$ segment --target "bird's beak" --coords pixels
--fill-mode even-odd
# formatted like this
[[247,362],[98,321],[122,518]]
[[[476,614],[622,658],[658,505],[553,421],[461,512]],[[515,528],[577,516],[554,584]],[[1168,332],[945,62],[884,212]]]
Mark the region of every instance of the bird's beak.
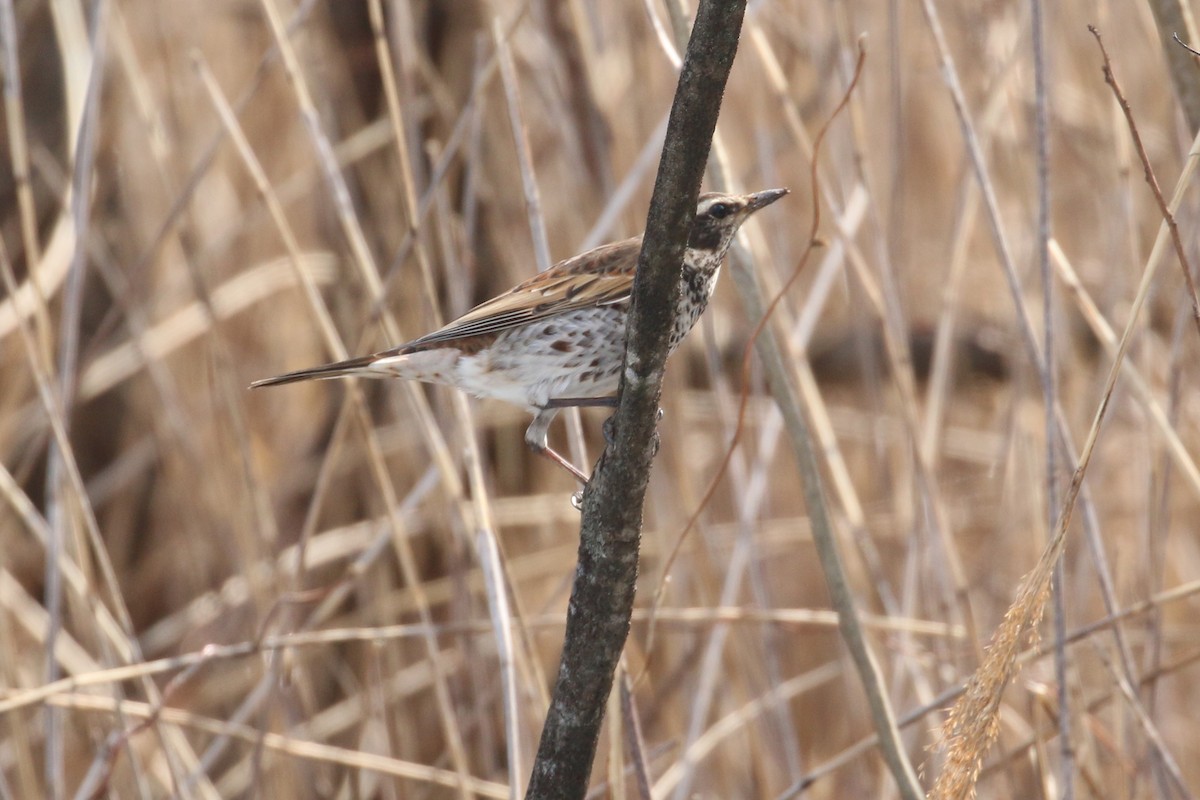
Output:
[[746,196],[747,198],[747,204],[744,209],[746,213],[751,213],[767,206],[789,193],[789,189],[785,188],[777,188],[757,192]]

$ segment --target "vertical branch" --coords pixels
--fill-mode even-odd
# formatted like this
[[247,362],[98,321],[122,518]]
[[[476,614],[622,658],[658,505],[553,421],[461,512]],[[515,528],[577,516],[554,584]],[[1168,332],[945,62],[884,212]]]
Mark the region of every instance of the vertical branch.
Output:
[[[80,324],[87,267],[86,251],[91,207],[91,190],[101,92],[105,67],[107,3],[99,0],[93,6],[90,30],[92,61],[86,100],[73,156],[74,171],[71,189],[71,214],[76,233],[75,250],[64,290],[57,362],[58,377],[57,400],[62,428],[68,435],[76,382]],[[56,442],[50,448],[46,475],[47,517],[51,537],[47,545],[45,573],[45,591],[48,620],[45,641],[45,669],[47,683],[59,677],[56,644],[63,625],[63,594],[62,569],[70,511],[66,487],[66,465],[68,441]],[[46,756],[44,771],[48,797],[62,797],[64,792],[65,760],[61,710],[50,704],[46,708]],[[81,496],[79,502],[87,503],[86,497]]]
[[678,84],[648,216],[645,237],[635,280],[619,406],[613,421],[613,443],[604,454],[584,495],[579,559],[569,610],[559,674],[526,797],[573,798],[585,794],[614,672],[628,633],[637,574],[643,503],[656,441],[656,414],[690,220],[695,207],[727,78],[735,57],[746,0],[701,0]]
[[517,83],[516,70],[505,33],[498,19],[493,21],[493,37],[507,102],[507,107],[529,219],[535,257],[539,273],[553,265],[549,252],[548,237],[542,212],[540,195],[534,174],[532,153],[530,148],[527,130],[523,120]]
[[1143,167],[1144,177],[1152,192],[1171,237],[1180,265],[1186,289],[1191,302],[1192,319],[1200,335],[1200,299],[1187,252],[1183,244],[1175,216],[1160,188],[1129,104],[1117,81],[1109,56],[1098,31],[1095,27],[1089,25],[1089,30],[1096,39],[1103,59],[1103,74],[1127,122],[1135,148]]
[[[1044,9],[1041,0],[1031,0],[1031,20],[1034,70],[1036,165],[1038,201],[1037,230],[1037,253],[1043,305],[1043,342],[1042,355],[1045,368],[1042,374],[1045,438],[1046,513],[1048,529],[1053,530],[1059,503],[1056,461],[1055,408],[1057,399],[1054,327],[1054,303],[1053,280],[1049,256],[1051,233],[1045,35]],[[1057,710],[1059,733],[1061,796],[1064,800],[1074,800],[1074,758],[1072,746],[1066,645],[1065,570],[1061,559],[1056,562],[1052,584],[1052,597]]]
[[1184,37],[1186,41],[1195,43],[1200,35],[1188,2],[1184,0],[1149,0],[1148,5],[1153,14],[1165,54],[1174,89],[1186,118],[1189,133],[1194,135],[1200,128],[1200,81],[1198,77],[1198,58],[1196,54],[1175,46],[1172,39],[1176,37]]
[[[18,49],[17,23],[12,0],[1,0],[0,5],[0,55],[3,65],[3,99],[12,173],[15,186],[22,240],[25,250],[25,261],[32,285],[37,286],[35,277],[41,254],[37,231],[37,218],[30,178],[29,146],[27,138]],[[46,335],[45,319],[39,319],[40,335]]]

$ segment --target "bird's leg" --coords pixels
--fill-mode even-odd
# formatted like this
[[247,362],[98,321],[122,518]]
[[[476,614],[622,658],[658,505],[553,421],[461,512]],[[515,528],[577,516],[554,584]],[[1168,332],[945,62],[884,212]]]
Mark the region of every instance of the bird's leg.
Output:
[[586,475],[555,450],[546,445],[531,445],[535,452],[553,461],[568,471],[580,484],[586,485],[590,479]]
[[587,485],[588,477],[564,457],[548,446],[548,429],[559,408],[548,405],[536,411],[534,417],[525,434],[525,440],[528,446],[536,453],[551,460],[565,469],[582,484]]
[[[559,409],[574,407],[602,407],[615,408],[620,400],[617,396],[598,397],[550,398],[543,407],[536,412],[535,416],[526,433],[526,442],[536,452],[554,461],[566,469],[582,483],[586,484],[588,480],[576,467],[547,445],[547,434],[550,423]],[[614,416],[610,416],[603,422],[602,431],[606,445],[611,446],[614,440],[613,420]],[[654,434],[653,448],[656,456],[659,444],[657,429]],[[663,418],[664,413],[661,407],[656,412],[656,422]]]

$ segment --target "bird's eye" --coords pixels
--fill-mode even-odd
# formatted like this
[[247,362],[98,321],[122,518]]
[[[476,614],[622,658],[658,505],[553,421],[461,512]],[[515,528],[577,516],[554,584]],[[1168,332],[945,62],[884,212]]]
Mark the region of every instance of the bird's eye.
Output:
[[709,207],[708,212],[709,216],[716,219],[723,219],[733,212],[733,208],[729,205],[724,203],[715,203]]

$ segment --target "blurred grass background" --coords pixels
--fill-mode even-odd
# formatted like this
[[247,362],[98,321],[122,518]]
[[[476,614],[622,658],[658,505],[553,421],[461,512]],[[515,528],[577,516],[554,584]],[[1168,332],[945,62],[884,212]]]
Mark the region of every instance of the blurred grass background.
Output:
[[[667,3],[569,0],[384,1],[377,39],[369,3],[113,0],[85,10],[70,0],[4,0],[16,33],[4,43],[6,99],[0,179],[4,256],[15,282],[0,307],[0,796],[365,797],[500,796],[527,777],[557,660],[578,535],[569,476],[524,449],[522,410],[401,384],[312,384],[248,393],[249,381],[412,338],[534,273],[541,225],[553,260],[641,230],[675,78]],[[826,485],[844,557],[912,757],[931,784],[947,694],[964,680],[1047,537],[1044,407],[927,21],[918,3],[752,1],[719,125],[733,176],[744,190],[788,185],[794,194],[754,219],[743,236],[765,288],[779,287],[797,265],[812,217],[809,144],[848,86],[860,33],[868,33],[864,78],[819,157],[823,245],[775,313],[798,371],[816,376],[807,411],[826,440]],[[874,749],[861,687],[844,654],[811,543],[796,470],[758,369],[740,386],[742,352],[753,326],[728,284],[667,373],[660,451],[646,504],[640,601],[628,657],[656,797],[890,797],[894,787]],[[1200,788],[1197,600],[1197,339],[1177,262],[1167,255],[1128,355],[1150,392],[1120,381],[1088,480],[1078,521],[1064,555],[1067,710],[1059,709],[1051,626],[1003,699],[1000,740],[986,760],[978,792],[984,798],[1062,797],[1061,728],[1070,729],[1076,797],[1169,798]],[[1099,314],[1121,332],[1161,219],[1085,26],[1099,26],[1164,192],[1170,196],[1192,139],[1149,4],[1066,0],[1048,6],[1051,233]],[[941,3],[940,12],[1031,317],[1042,327],[1029,3]],[[1112,360],[1079,296],[1058,279],[1052,313],[1060,407],[1076,439],[1086,434]],[[646,616],[668,555],[733,437],[739,392],[751,395],[741,445],[671,570],[650,652]],[[907,399],[884,347],[876,287],[911,348],[918,403]],[[599,744],[595,796],[634,796],[616,729]],[[599,454],[602,411],[585,411],[581,427],[557,425],[551,439],[587,465]],[[1189,192],[1179,216],[1193,258],[1196,201]],[[282,59],[267,8],[289,29],[290,52]],[[481,529],[495,533],[501,561],[480,558]],[[504,625],[488,614],[498,584],[509,597]],[[78,350],[62,393],[63,349]],[[917,453],[933,466],[934,484],[919,479]],[[323,632],[280,649],[275,636]],[[38,693],[52,676],[79,679]],[[69,457],[53,456],[57,425]],[[505,726],[505,691],[519,713]]]

